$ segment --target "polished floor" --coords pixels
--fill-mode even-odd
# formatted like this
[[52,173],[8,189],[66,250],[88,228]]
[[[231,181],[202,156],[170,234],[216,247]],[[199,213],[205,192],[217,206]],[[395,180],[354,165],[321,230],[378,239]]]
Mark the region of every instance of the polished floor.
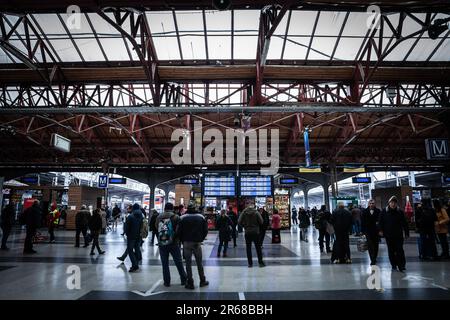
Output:
[[[263,251],[267,268],[258,268],[256,262],[256,252],[253,251],[255,263],[254,268],[248,268],[243,237],[239,235],[237,248],[230,247],[227,258],[217,258],[218,236],[216,232],[211,232],[202,246],[206,276],[210,283],[208,287],[198,288],[198,276],[194,267],[196,290],[190,291],[182,287],[175,266],[171,264],[172,286],[168,287],[163,286],[161,265],[159,259],[158,246],[151,246],[148,238],[143,245],[143,262],[138,273],[129,273],[130,260],[121,263],[115,258],[125,251],[125,239],[120,235],[122,230],[120,226],[118,231],[109,232],[101,238],[101,244],[107,254],[90,256],[88,248],[74,248],[74,231],[56,230],[56,243],[40,243],[35,245],[38,254],[26,255],[22,254],[24,231],[18,230],[11,236],[8,245],[11,251],[0,251],[0,299],[208,299],[248,300],[263,299],[269,300],[280,299],[450,299],[450,261],[424,262],[418,259],[416,239],[413,235],[406,243],[407,269],[406,273],[391,271],[385,244],[381,244],[379,257],[380,289],[369,289],[367,283],[372,271],[368,259],[368,254],[357,252],[355,238],[351,239],[352,264],[334,265],[330,263],[330,254],[320,254],[317,238],[319,233],[313,228],[309,228],[308,243],[300,242],[299,231],[295,226],[291,231],[283,231],[281,235],[282,244],[271,244],[270,234],[266,235]],[[80,288],[75,287],[73,268],[80,270]]]

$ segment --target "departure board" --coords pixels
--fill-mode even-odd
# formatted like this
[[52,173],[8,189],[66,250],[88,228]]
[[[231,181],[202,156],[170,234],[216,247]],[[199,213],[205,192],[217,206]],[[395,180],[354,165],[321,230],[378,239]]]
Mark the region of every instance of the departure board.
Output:
[[208,175],[205,175],[204,180],[204,196],[209,197],[236,196],[236,176]]
[[241,176],[240,181],[240,195],[243,196],[270,196],[273,194],[272,185],[272,176]]

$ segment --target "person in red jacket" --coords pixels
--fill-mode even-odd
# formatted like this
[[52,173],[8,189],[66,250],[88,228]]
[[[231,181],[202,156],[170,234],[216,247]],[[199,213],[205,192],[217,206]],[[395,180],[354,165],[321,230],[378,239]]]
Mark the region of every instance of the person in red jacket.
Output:
[[272,222],[271,226],[272,230],[272,243],[280,243],[281,241],[280,233],[281,227],[281,217],[279,214],[277,209],[274,209],[273,211],[272,218]]

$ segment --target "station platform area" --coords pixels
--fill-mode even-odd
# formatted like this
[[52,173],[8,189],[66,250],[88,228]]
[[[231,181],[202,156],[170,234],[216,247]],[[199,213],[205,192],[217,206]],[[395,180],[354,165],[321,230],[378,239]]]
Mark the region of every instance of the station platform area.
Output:
[[[138,273],[129,273],[130,262],[128,258],[123,264],[117,258],[125,251],[126,243],[120,228],[101,236],[100,242],[105,254],[89,256],[90,248],[74,248],[75,232],[57,230],[55,243],[39,243],[35,245],[36,254],[26,255],[22,254],[25,231],[17,230],[10,238],[9,251],[0,251],[0,299],[88,300],[92,299],[141,300],[301,300],[341,300],[364,299],[372,300],[441,299],[450,300],[450,261],[422,261],[418,258],[416,234],[405,242],[406,272],[391,271],[387,250],[383,239],[380,248],[378,263],[381,289],[368,289],[367,282],[372,272],[367,252],[357,252],[356,238],[351,238],[352,264],[331,264],[330,259],[331,254],[320,254],[317,229],[309,228],[307,243],[300,240],[300,230],[296,227],[281,233],[281,244],[271,244],[270,232],[266,235],[263,251],[266,267],[260,269],[255,263],[253,268],[248,268],[243,233],[239,234],[237,247],[230,246],[227,258],[217,258],[218,236],[217,232],[210,232],[203,244],[203,260],[209,286],[200,288],[195,263],[193,268],[196,290],[188,290],[181,286],[177,270],[171,260],[171,287],[164,287],[162,279],[162,271],[157,244],[152,246],[148,237],[143,244],[143,260]],[[68,289],[72,266],[80,267],[81,284],[80,289]],[[256,253],[253,249],[254,259],[256,263]],[[45,235],[47,231],[40,230]]]

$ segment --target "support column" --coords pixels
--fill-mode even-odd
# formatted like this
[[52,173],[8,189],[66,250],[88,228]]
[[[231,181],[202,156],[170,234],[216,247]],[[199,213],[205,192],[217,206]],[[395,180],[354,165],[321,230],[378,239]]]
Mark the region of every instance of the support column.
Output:
[[331,212],[330,202],[330,198],[328,190],[329,184],[327,183],[321,185],[324,191],[324,203],[326,206],[327,210],[330,210]]
[[410,171],[409,174],[409,186],[412,187],[416,187],[415,175],[414,171]]
[[4,181],[4,177],[0,177],[0,209],[4,208],[3,207],[3,191],[2,193]]
[[369,198],[372,199],[373,199],[373,197],[372,190],[375,189],[374,173],[373,175],[372,171],[369,175],[371,179],[371,182],[369,186]]
[[307,209],[309,205],[308,200],[308,193],[309,189],[305,187],[301,190],[303,191],[304,199],[304,206],[305,210]]

